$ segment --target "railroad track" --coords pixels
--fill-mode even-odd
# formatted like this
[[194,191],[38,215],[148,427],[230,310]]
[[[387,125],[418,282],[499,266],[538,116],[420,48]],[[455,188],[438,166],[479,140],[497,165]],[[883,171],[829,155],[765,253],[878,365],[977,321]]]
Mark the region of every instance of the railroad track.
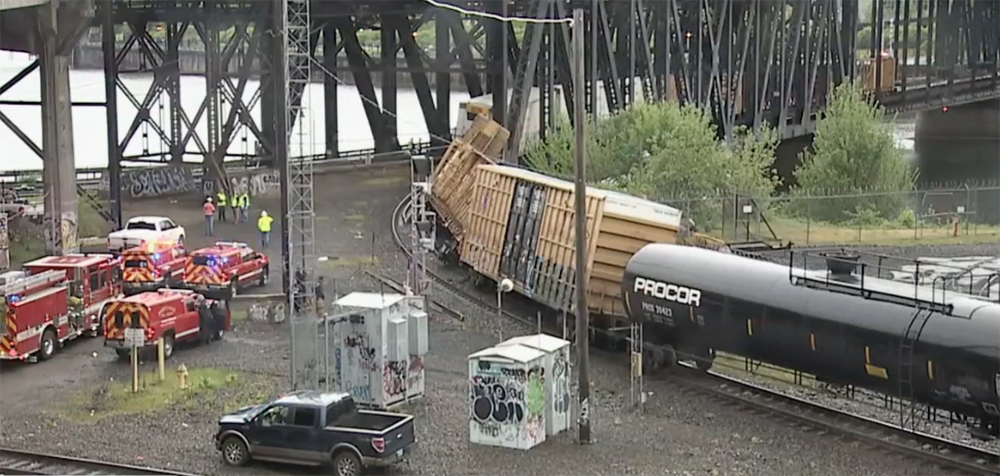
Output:
[[0,448],[0,474],[5,475],[78,475],[82,476],[117,475],[155,475],[198,476],[193,474],[136,466],[111,463],[87,459],[61,456],[56,455]]
[[[658,378],[682,384],[683,390],[720,401],[723,405],[733,405],[747,408],[754,412],[768,414],[809,430],[837,434],[845,438],[877,446],[891,452],[919,458],[938,468],[956,470],[963,474],[993,476],[1000,476],[1000,454],[938,437],[934,435],[912,431],[893,424],[845,412],[719,373],[711,371],[702,373],[690,367],[666,374]],[[454,294],[474,304],[493,310],[495,305],[427,269],[428,276]],[[409,196],[397,206],[392,216],[394,241],[407,256],[412,256],[399,231],[399,225],[405,225],[409,203]],[[538,324],[533,320],[505,310],[503,316],[532,327]],[[385,282],[389,278],[377,277]]]

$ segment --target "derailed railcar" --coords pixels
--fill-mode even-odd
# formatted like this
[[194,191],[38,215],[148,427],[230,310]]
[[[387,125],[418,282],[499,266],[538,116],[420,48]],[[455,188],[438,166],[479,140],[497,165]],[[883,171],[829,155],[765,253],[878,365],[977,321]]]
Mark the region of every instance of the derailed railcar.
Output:
[[[572,183],[515,167],[496,165],[480,165],[475,168],[468,217],[460,250],[460,259],[478,274],[496,282],[508,277],[515,283],[515,291],[556,311],[572,312],[576,274],[575,211],[574,187]],[[584,271],[588,285],[588,305],[594,328],[612,329],[627,318],[621,299],[621,279],[630,256],[646,244],[656,242],[676,242],[681,223],[681,212],[670,207],[623,194],[588,187],[586,194],[586,267]]]
[[450,233],[441,233],[440,239],[444,242],[437,247],[448,252],[455,250],[461,240],[467,220],[468,210],[473,182],[470,178],[476,166],[482,164],[493,164],[500,156],[511,133],[497,123],[482,115],[477,115],[472,125],[462,136],[453,140],[436,167],[431,180],[431,192],[428,196],[443,226]]
[[977,418],[983,429],[997,435],[1000,421],[1000,304],[966,295],[864,276],[833,266],[823,270],[806,270],[708,250],[655,243],[640,250],[629,261],[622,286],[629,315],[643,324],[647,360],[654,366],[671,364],[676,351],[693,356],[702,368],[709,367],[715,351],[728,352],[816,375],[820,379],[860,386]]

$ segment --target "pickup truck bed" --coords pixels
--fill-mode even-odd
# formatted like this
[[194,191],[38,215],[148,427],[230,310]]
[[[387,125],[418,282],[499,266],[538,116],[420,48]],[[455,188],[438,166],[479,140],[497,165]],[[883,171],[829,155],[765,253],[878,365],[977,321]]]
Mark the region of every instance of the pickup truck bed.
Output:
[[413,418],[407,415],[373,411],[359,411],[353,414],[343,417],[334,425],[326,428],[341,430],[348,429],[351,431],[366,430],[374,432],[381,433],[388,431],[393,427],[407,420]]

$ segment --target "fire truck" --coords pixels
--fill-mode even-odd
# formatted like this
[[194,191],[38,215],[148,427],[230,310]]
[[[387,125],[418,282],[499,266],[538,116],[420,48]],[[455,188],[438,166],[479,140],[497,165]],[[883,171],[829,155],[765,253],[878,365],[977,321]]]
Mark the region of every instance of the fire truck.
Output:
[[61,256],[50,256],[41,258],[24,265],[24,270],[33,275],[52,270],[64,272],[69,283],[71,295],[82,301],[84,318],[90,327],[91,335],[99,335],[101,321],[98,317],[100,309],[105,302],[122,293],[122,275],[121,260],[109,254],[72,254]]
[[205,344],[221,339],[230,328],[230,312],[227,302],[208,299],[201,295],[188,290],[162,289],[113,299],[103,310],[105,346],[113,348],[120,358],[129,357],[132,345],[125,340],[126,328],[142,329],[143,340],[139,348],[155,347],[160,337],[164,338],[164,358],[171,357],[176,343],[197,340]]
[[212,246],[193,251],[187,259],[184,271],[184,287],[217,299],[230,299],[236,295],[238,289],[254,286],[265,286],[268,280],[269,264],[267,256],[257,252],[245,243],[237,242],[217,242]]
[[86,321],[81,300],[71,295],[66,271],[56,270],[48,270],[32,274],[21,272],[5,273],[5,284],[0,285],[0,292],[4,297],[0,309],[0,313],[4,318],[4,325],[0,332],[0,360],[25,360],[30,361],[47,360],[53,356],[61,344],[78,337],[91,329],[90,323]]
[[167,287],[176,286],[182,282],[184,267],[186,259],[186,252],[182,246],[176,244],[162,243],[149,243],[126,250],[122,255],[123,265],[123,290],[126,295]]

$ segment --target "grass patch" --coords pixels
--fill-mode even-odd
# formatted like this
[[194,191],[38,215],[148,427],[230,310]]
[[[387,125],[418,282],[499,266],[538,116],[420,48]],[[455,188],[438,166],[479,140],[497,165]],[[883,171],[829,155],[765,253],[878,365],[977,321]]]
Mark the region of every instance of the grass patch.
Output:
[[[900,246],[915,245],[946,245],[991,243],[1000,240],[999,230],[995,227],[987,226],[961,225],[957,237],[953,236],[953,226],[927,225],[915,229],[911,227],[899,227],[888,224],[882,227],[871,225],[856,226],[844,225],[840,226],[819,222],[808,223],[799,220],[772,216],[768,220],[775,234],[784,242],[790,241],[798,245],[896,245]],[[770,233],[762,223],[758,234],[770,237]],[[744,239],[744,231],[735,231],[736,240]],[[722,238],[733,238],[733,230],[726,230],[728,237],[716,236]],[[751,234],[757,233],[756,224],[751,224]]]
[[[18,220],[17,225],[11,227],[10,233],[12,237],[9,250],[12,269],[20,266],[24,263],[46,255],[44,231],[42,225],[37,225],[25,220]],[[84,238],[98,237],[102,246],[101,251],[106,251],[106,237],[109,225],[87,201],[87,199],[81,197],[78,203],[78,239],[82,247],[86,247],[90,244]]]
[[408,182],[409,179],[406,177],[397,176],[393,177],[391,176],[389,177],[382,177],[367,179],[363,181],[363,184],[369,186],[386,186],[399,185]]
[[224,388],[240,386],[245,384],[239,374],[230,370],[211,368],[191,368],[187,378],[189,388],[181,389],[179,385],[179,378],[174,368],[167,368],[164,382],[159,382],[156,372],[143,372],[140,376],[140,391],[132,394],[131,381],[112,381],[96,389],[84,392],[72,398],[56,411],[75,421],[94,422],[116,415],[140,415],[153,413],[177,406],[183,407],[201,405],[207,397]]
[[248,318],[248,310],[231,310],[230,317],[230,322],[234,324],[246,321]]

